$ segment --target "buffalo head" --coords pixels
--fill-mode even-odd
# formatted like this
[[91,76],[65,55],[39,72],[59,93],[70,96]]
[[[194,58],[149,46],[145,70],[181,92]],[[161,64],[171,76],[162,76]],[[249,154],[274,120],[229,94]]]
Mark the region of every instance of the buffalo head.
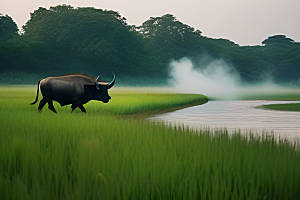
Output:
[[95,83],[95,84],[97,91],[94,95],[95,95],[94,97],[95,99],[104,102],[102,103],[107,103],[111,98],[108,93],[108,89],[110,89],[115,83],[115,75],[113,72],[114,77],[113,78],[110,82],[102,81],[98,81],[100,75],[96,78]]

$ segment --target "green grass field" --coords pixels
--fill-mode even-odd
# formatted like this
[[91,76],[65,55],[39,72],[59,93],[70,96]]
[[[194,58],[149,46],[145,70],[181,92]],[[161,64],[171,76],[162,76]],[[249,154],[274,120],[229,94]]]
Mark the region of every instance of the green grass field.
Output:
[[100,102],[91,102],[86,104],[86,114],[76,109],[72,114],[70,106],[64,107],[54,104],[58,114],[56,115],[45,106],[41,113],[37,112],[37,105],[29,105],[35,98],[36,86],[6,87],[2,86],[0,92],[0,199],[115,199],[231,199],[300,199],[300,150],[298,145],[284,141],[276,142],[276,138],[264,136],[259,138],[250,134],[246,135],[238,133],[230,137],[225,129],[216,130],[212,132],[207,126],[200,131],[192,131],[180,126],[174,127],[168,127],[164,124],[151,122],[142,118],[160,110],[174,109],[207,101],[203,95],[194,95],[162,93],[155,93],[143,90],[111,89],[112,100],[107,105]]
[[274,104],[266,105],[258,106],[257,108],[269,109],[274,110],[290,111],[300,111],[300,103],[290,103],[286,104]]

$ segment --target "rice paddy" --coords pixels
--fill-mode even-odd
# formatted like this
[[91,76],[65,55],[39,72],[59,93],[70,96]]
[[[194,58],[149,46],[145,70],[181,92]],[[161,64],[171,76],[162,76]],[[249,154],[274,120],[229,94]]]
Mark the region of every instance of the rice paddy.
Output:
[[129,90],[110,90],[112,99],[107,105],[100,102],[90,102],[85,105],[86,114],[76,109],[72,114],[70,107],[61,107],[57,104],[54,105],[58,113],[57,115],[45,107],[41,113],[37,113],[37,105],[29,105],[35,98],[36,86],[12,87],[0,87],[0,199],[139,199],[271,199],[300,199],[300,150],[298,145],[283,140],[277,143],[274,137],[265,136],[258,138],[251,134],[245,134],[237,133],[229,138],[226,128],[213,131],[208,127],[204,127],[199,131],[192,131],[181,126],[171,127],[135,117],[128,117],[142,113],[150,114],[154,110],[165,110],[207,101],[207,97],[200,95],[194,95],[163,93]]

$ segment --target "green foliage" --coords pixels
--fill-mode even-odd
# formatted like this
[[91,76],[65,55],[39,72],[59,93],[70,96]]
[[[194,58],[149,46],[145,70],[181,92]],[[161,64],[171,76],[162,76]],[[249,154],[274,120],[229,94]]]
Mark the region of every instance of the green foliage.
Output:
[[[30,14],[30,18],[23,27],[23,34],[18,36],[16,25],[9,16],[1,16],[0,27],[1,36],[0,41],[0,72],[11,71],[22,71],[26,73],[37,73],[52,76],[65,73],[78,72],[90,74],[106,73],[113,71],[125,77],[129,76],[141,78],[147,80],[166,80],[169,75],[169,65],[170,61],[187,57],[194,63],[201,63],[195,67],[202,68],[206,66],[200,60],[205,54],[212,59],[222,59],[237,71],[243,81],[250,82],[263,81],[268,77],[272,77],[273,81],[299,85],[300,75],[300,43],[288,38],[284,35],[271,36],[262,42],[262,46],[240,46],[226,39],[214,39],[202,36],[200,31],[177,20],[175,16],[168,14],[158,17],[151,17],[140,26],[128,25],[125,18],[115,11],[98,9],[91,7],[75,8],[69,5],[57,5],[48,9],[41,7]],[[4,28],[8,25],[10,29]]]
[[174,16],[170,14],[163,15],[165,16],[155,18],[153,17],[143,23],[141,27],[136,27],[136,30],[142,34],[144,38],[148,38],[152,40],[155,48],[158,54],[160,55],[164,62],[168,62],[172,59],[179,59],[185,56],[190,56],[193,51],[195,50],[199,52],[200,51],[202,35],[201,37],[201,31],[197,30],[177,20]]
[[[0,169],[0,198],[4,200],[10,199],[149,199],[264,199],[297,199],[300,183],[300,160],[299,147],[283,140],[278,143],[274,137],[265,136],[244,135],[239,132],[230,137],[226,130],[222,128],[213,130],[208,127],[204,127],[197,132],[180,125],[169,127],[165,124],[154,123],[147,120],[130,119],[126,116],[104,112],[102,106],[92,106],[93,111],[86,114],[79,112],[70,113],[69,109],[64,108],[56,115],[46,109],[41,113],[37,113],[36,107],[28,105],[35,96],[35,87],[0,87]],[[133,91],[128,99],[123,93],[123,107],[129,107],[130,102],[134,104],[134,96],[145,101],[149,98]],[[164,98],[168,99],[168,95],[158,94],[162,103]],[[111,95],[113,99],[120,94],[116,93]],[[143,105],[147,108],[152,102],[148,102]],[[110,102],[112,105],[118,102]]]
[[43,42],[39,41],[34,41],[28,42],[26,41],[24,36],[19,36],[19,38],[15,38],[2,43],[0,43],[1,46],[0,51],[0,58],[1,60],[0,69],[4,71],[9,65],[11,70],[18,70],[28,72],[36,71],[41,72],[48,70],[44,68],[43,63],[48,62],[54,62],[57,58],[54,57],[54,49],[50,46]]
[[[30,37],[54,46],[58,49],[60,54],[64,54],[73,58],[82,60],[88,63],[96,63],[101,66],[125,73],[136,73],[141,74],[153,71],[157,63],[154,61],[147,59],[148,55],[151,59],[151,49],[147,48],[141,36],[135,32],[130,30],[131,27],[126,24],[125,19],[120,16],[118,12],[91,8],[79,8],[75,9],[71,6],[59,5],[48,10],[44,8],[40,8],[31,14],[31,18],[23,27],[25,32],[24,36]],[[140,69],[141,65],[144,68]]]
[[290,43],[283,45],[266,45],[265,47],[261,47],[261,54],[262,58],[273,66],[274,70],[274,76],[277,80],[285,82],[291,82],[299,79],[300,75],[300,64],[297,60],[297,58],[300,54],[300,43]]
[[2,17],[0,13],[0,42],[8,40],[13,38],[17,36],[19,31],[17,26],[15,22],[13,21],[11,17],[7,15],[3,16]]
[[284,35],[273,35],[275,36],[271,36],[267,38],[267,39],[262,42],[262,44],[269,45],[279,45],[290,44],[292,41],[292,43],[295,42],[295,41],[289,38],[285,38],[287,37]]

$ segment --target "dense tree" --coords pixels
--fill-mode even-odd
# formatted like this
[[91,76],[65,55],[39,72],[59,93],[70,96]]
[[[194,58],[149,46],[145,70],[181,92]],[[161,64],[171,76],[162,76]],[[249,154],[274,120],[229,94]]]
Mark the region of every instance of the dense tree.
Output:
[[[223,39],[214,39],[202,36],[201,32],[179,21],[172,14],[167,14],[160,17],[152,17],[140,26],[131,26],[127,24],[126,19],[117,12],[88,7],[84,8],[74,8],[68,5],[59,5],[48,9],[41,7],[31,13],[31,18],[23,27],[23,34],[19,35],[17,26],[9,16],[1,16],[0,57],[0,71],[18,71],[49,75],[57,75],[63,73],[80,72],[97,75],[106,71],[110,74],[112,70],[119,74],[118,78],[130,82],[134,79],[126,79],[130,76],[144,80],[154,79],[167,80],[170,61],[188,57],[198,68],[205,67],[212,59],[222,59],[235,69],[240,75],[242,80],[250,82],[264,80],[266,76],[271,76],[277,81],[292,83],[300,83],[300,43],[288,38],[284,35],[271,36],[263,41],[263,45],[253,46],[241,46],[229,40]],[[207,55],[208,59],[203,59],[202,55]]]
[[202,36],[201,35],[201,31],[195,29],[177,20],[172,14],[167,14],[161,17],[152,17],[148,20],[143,23],[141,27],[136,27],[136,30],[142,34],[144,38],[147,38],[152,40],[156,51],[162,58],[165,62],[169,62],[171,58],[172,59],[179,59],[185,56],[190,56],[191,52],[199,51],[201,47]]
[[294,82],[294,80],[298,80],[300,77],[300,67],[299,62],[298,64],[296,60],[300,53],[300,44],[289,38],[283,35],[276,35],[268,37],[264,42],[265,46],[260,48],[260,57],[264,59],[268,63],[272,65],[274,78],[278,81],[289,82]]
[[153,68],[157,63],[149,61],[146,57],[151,53],[144,43],[142,36],[134,31],[130,31],[131,27],[127,25],[125,18],[121,17],[119,13],[114,11],[110,11],[92,8],[75,8],[65,5],[61,5],[54,7],[50,7],[50,9],[40,8],[31,14],[31,18],[23,27],[26,36],[52,45],[62,53],[77,59],[107,67],[127,73],[137,71],[141,73]]
[[294,43],[295,41],[289,38],[288,38],[284,35],[273,35],[275,36],[271,36],[267,38],[267,39],[262,42],[262,44],[268,45],[272,45],[276,44],[274,45],[283,44],[287,44]]
[[19,31],[17,26],[15,22],[14,22],[10,16],[6,15],[4,16],[0,14],[0,42],[3,41],[5,41],[13,38],[17,36],[18,36],[18,31]]

